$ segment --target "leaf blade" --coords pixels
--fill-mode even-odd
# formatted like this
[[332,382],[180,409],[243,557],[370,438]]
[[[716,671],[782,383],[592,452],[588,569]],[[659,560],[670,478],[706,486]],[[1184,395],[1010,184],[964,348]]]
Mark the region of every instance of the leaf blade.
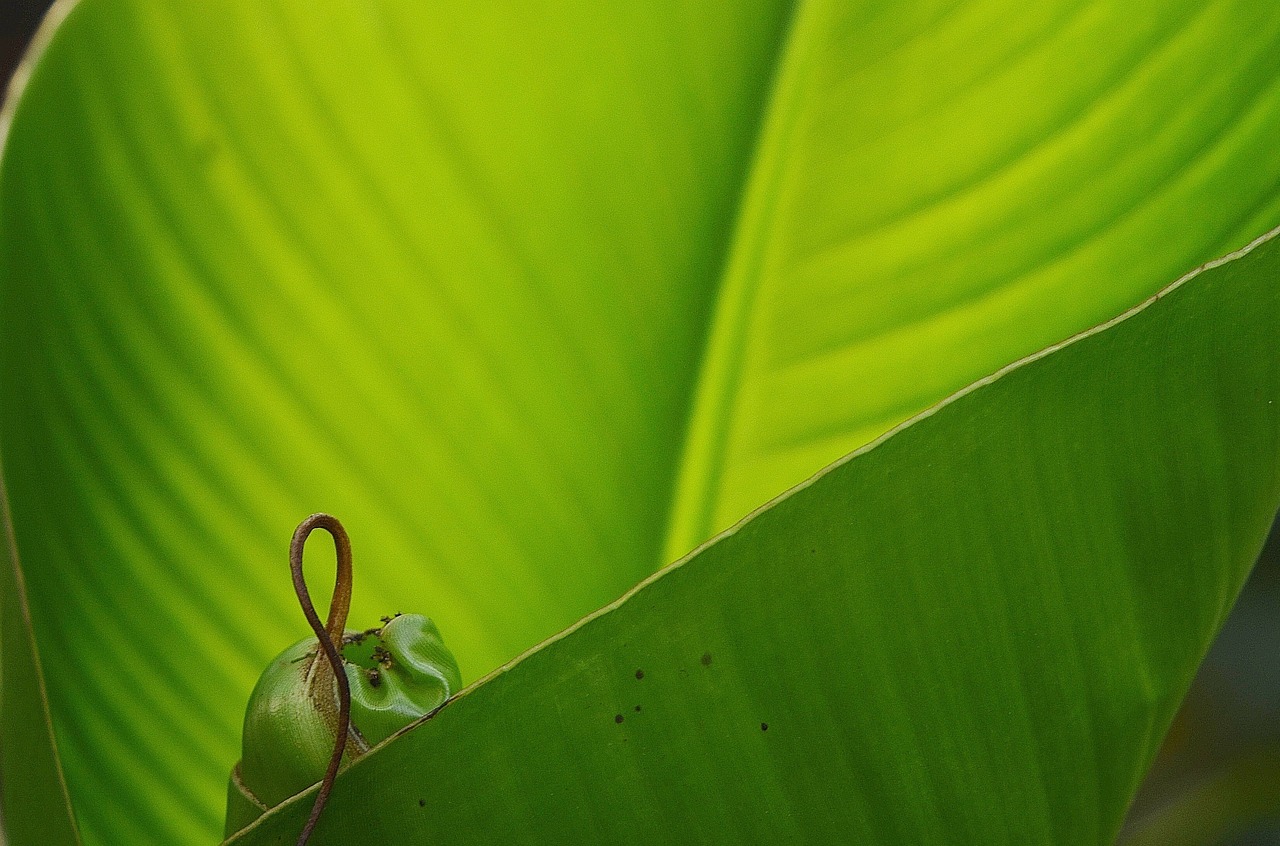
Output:
[[359,557],[354,620],[420,608],[439,620],[466,673],[477,676],[579,617],[654,569],[688,382],[678,366],[697,346],[707,288],[687,281],[711,273],[782,9],[774,2],[704,6],[669,27],[677,3],[610,11],[592,3],[546,3],[505,18],[475,5],[214,3],[191,6],[87,0],[75,6],[40,59],[16,111],[4,158],[0,441],[57,734],[87,842],[193,842],[218,831],[227,773],[237,757],[243,701],[266,660],[304,632],[284,575],[286,540],[299,515],[327,509],[347,522]]
[[[1259,235],[1276,223],[1280,162],[1269,142],[1280,122],[1275,102],[1280,21],[1271,11],[1232,2],[1204,7],[1162,2],[1136,10],[1064,3],[1040,4],[1032,14],[1012,3],[841,4],[807,3],[788,48],[723,278],[665,549],[670,561],[767,499],[956,390],[1008,363],[1107,319],[1191,268]],[[1141,260],[1127,256],[1141,242]]]

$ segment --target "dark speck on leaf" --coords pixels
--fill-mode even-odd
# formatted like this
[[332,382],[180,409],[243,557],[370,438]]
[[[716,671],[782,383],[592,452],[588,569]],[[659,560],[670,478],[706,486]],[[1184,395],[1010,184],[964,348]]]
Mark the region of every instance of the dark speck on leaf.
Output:
[[634,709],[637,713],[641,711],[641,707],[640,705],[636,705]]
[[623,714],[616,714],[614,720],[616,724],[621,724],[624,720]]
[[419,807],[425,807],[426,801],[425,803],[425,799],[419,799],[418,802]]
[[635,673],[635,678],[638,680],[642,680],[644,677],[644,671],[641,669],[637,669]]
[[768,724],[763,722],[759,725],[762,732],[769,730],[768,729]]
[[712,655],[708,652],[702,655],[701,659],[701,663],[705,666],[710,666],[712,662]]

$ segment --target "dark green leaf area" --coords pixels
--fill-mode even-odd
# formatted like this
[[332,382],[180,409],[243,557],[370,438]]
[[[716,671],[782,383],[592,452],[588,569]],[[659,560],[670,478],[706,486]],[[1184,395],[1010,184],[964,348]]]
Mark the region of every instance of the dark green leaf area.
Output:
[[[583,624],[452,701],[436,715],[355,762],[339,779],[313,843],[676,843],[1096,844],[1113,842],[1124,812],[1194,671],[1258,552],[1280,496],[1280,371],[1273,352],[1280,315],[1280,250],[1273,240],[1179,285],[1125,318],[985,381],[795,490]],[[272,811],[236,843],[290,843],[311,805],[309,796]]]

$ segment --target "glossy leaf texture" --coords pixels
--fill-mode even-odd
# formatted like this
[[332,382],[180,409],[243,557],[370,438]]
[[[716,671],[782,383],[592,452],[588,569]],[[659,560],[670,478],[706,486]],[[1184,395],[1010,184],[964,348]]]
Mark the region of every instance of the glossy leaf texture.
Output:
[[[778,500],[569,633],[520,660],[356,763],[342,777],[317,835],[317,843],[668,843],[1092,844],[1113,842],[1128,804],[1206,650],[1263,544],[1280,498],[1280,362],[1273,353],[1280,316],[1280,240],[1271,240],[1251,253],[1204,272],[1110,325],[984,380]],[[246,846],[290,843],[309,810],[309,796],[293,801],[232,842]]]
[[[43,661],[52,723],[85,842],[192,842],[214,836],[248,689],[271,655],[304,633],[284,576],[285,541],[298,518],[318,509],[340,514],[354,537],[358,566],[354,624],[396,611],[429,613],[472,680],[589,612],[779,492],[974,379],[1120,312],[1188,269],[1275,225],[1280,197],[1279,11],[1255,2],[1098,4],[1014,2],[523,4],[223,0],[197,4],[82,0],[41,56],[14,112],[0,177],[0,441],[36,651]],[[1172,643],[1197,644],[1191,619],[1169,636]],[[39,697],[38,687],[20,683],[13,701]]]

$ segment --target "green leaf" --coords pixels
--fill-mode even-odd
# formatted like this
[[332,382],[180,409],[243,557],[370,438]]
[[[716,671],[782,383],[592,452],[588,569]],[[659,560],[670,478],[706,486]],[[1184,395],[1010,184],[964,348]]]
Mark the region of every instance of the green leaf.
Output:
[[1024,355],[1110,318],[1196,265],[1240,246],[1280,221],[1280,17],[1274,7],[1247,1],[1203,4],[1158,0],[1120,6],[1068,2],[858,3],[801,3],[780,68],[721,286],[666,549],[672,559],[787,487],[950,393]]
[[51,713],[85,841],[194,843],[220,832],[227,773],[237,757],[243,706],[259,672],[278,651],[307,632],[286,579],[287,538],[302,515],[321,510],[338,514],[352,533],[357,563],[353,626],[396,611],[429,613],[472,680],[620,594],[657,567],[685,410],[724,242],[782,20],[773,4],[733,2],[692,11],[675,2],[621,10],[586,1],[494,9],[471,3],[225,2],[190,4],[83,1],[39,60],[16,112],[3,163],[0,304],[0,438],[37,641],[45,661]]
[[[1280,312],[1280,238],[1175,286],[1114,322],[984,380],[786,495],[587,621],[455,699],[434,716],[354,763],[339,780],[315,843],[666,843],[1089,844],[1110,842],[1201,658],[1262,547],[1280,496],[1280,368],[1273,353]],[[233,842],[247,846],[292,842],[311,808],[309,794],[283,807]]]
[[[290,596],[284,556],[292,525],[316,509],[339,514],[353,534],[358,567],[353,624],[399,610],[430,614],[472,680],[590,612],[777,493],[978,377],[1118,313],[1190,267],[1248,240],[1280,218],[1279,14],[1262,3],[1154,0],[1119,6],[1013,2],[605,4],[566,0],[516,4],[225,0],[196,4],[82,0],[41,55],[16,109],[0,169],[0,442],[34,638],[71,801],[86,842],[194,842],[216,834],[247,693],[271,656],[306,632]],[[40,709],[35,682],[25,684],[6,605],[4,749]],[[48,807],[5,804],[10,829],[36,824],[61,802],[50,789]],[[1169,621],[1181,661],[1193,662],[1203,625]],[[1196,576],[1218,587],[1234,585],[1235,558]],[[501,749],[508,727],[480,720],[473,728]],[[987,760],[988,750],[940,750],[932,760]],[[1046,674],[1074,673],[1074,657],[1043,656]],[[782,607],[760,625],[804,627]],[[946,635],[941,621],[915,629],[925,643]],[[4,755],[4,781],[20,779],[20,760]],[[703,609],[709,621],[734,612],[717,599]],[[990,716],[960,699],[964,720]]]

